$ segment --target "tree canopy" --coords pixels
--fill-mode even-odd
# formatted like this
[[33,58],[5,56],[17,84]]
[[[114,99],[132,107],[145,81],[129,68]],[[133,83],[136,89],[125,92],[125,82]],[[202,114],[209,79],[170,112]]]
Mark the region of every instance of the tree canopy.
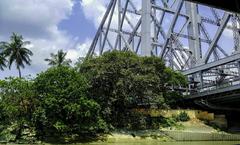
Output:
[[[74,140],[80,137],[84,137],[88,136],[92,137],[114,128],[131,128],[137,129],[156,128],[159,121],[168,124],[169,127],[175,122],[164,118],[152,119],[142,114],[135,113],[133,110],[138,108],[155,107],[162,109],[168,109],[177,105],[176,101],[182,97],[181,92],[173,91],[175,86],[186,86],[186,79],[182,74],[171,69],[165,66],[164,62],[159,57],[141,57],[132,52],[113,51],[105,53],[101,56],[97,56],[83,61],[81,60],[77,63],[76,68],[66,65],[68,63],[60,63],[37,75],[36,78],[30,80],[23,78],[8,78],[0,81],[0,140],[4,140],[16,142],[16,140],[32,140],[36,139],[44,140],[50,136],[64,142],[66,138]],[[65,54],[61,53],[61,62],[65,62]],[[182,115],[181,118],[186,119],[186,115]]]
[[54,135],[52,134],[61,135],[71,135],[75,134],[80,135],[89,134],[93,135],[97,132],[105,129],[105,123],[99,115],[100,105],[92,99],[88,99],[86,93],[88,86],[87,80],[73,69],[65,66],[60,66],[51,68],[45,72],[41,73],[35,80],[33,86],[38,99],[37,108],[35,114],[34,122],[36,123],[37,130],[39,134],[47,134]]
[[3,51],[3,49],[0,44],[0,70],[4,70],[5,67],[7,67],[7,63],[6,65],[7,61],[5,55]]
[[72,61],[70,59],[66,59],[66,57],[67,53],[62,50],[60,50],[56,53],[58,54],[51,53],[50,56],[50,58],[47,58],[44,60],[48,62],[48,65],[53,66],[69,66]]
[[186,83],[185,77],[178,73],[166,67],[164,63],[160,58],[152,56],[153,57],[140,57],[135,54],[131,52],[125,52],[114,51],[105,53],[101,56],[95,58],[91,58],[85,61],[80,67],[80,72],[84,74],[88,78],[90,82],[89,95],[95,100],[102,106],[102,111],[103,115],[108,122],[112,123],[116,126],[118,126],[120,122],[120,118],[124,118],[129,109],[129,108],[143,106],[155,105],[161,108],[166,108],[171,106],[168,103],[171,99],[168,98],[171,91],[169,91],[168,87],[173,86],[178,86],[185,85]]
[[25,64],[30,65],[31,63],[30,55],[31,56],[33,55],[32,51],[30,51],[27,47],[26,49],[26,45],[28,45],[31,43],[28,41],[24,41],[24,39],[22,36],[15,33],[14,32],[10,38],[10,42],[1,42],[1,46],[3,49],[2,54],[2,59],[3,61],[5,57],[8,57],[8,67],[11,68],[12,64],[15,63],[17,70],[18,68],[19,73],[19,77],[21,77],[21,68],[25,68]]

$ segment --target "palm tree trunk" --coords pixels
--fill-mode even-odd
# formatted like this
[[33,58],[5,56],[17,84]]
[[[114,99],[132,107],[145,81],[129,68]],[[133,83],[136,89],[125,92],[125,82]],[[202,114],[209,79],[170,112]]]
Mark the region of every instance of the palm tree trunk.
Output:
[[19,67],[18,66],[19,78],[21,78],[21,71]]

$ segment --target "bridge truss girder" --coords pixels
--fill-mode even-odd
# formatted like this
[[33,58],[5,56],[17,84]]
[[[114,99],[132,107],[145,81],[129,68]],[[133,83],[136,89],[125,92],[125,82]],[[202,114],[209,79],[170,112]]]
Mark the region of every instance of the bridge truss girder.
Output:
[[[182,71],[190,79],[190,83],[194,84],[194,89],[200,91],[204,91],[215,86],[218,86],[228,84],[232,80],[238,80],[236,83],[240,83],[238,79],[240,70],[239,64],[240,58],[240,42],[240,17],[236,14],[209,7],[202,6],[188,1],[180,0],[142,0],[142,3],[135,0],[111,0],[108,6],[89,50],[87,57],[91,57],[93,55],[101,55],[105,52],[113,50],[117,50],[124,51],[129,50],[143,56],[149,56],[154,55],[162,58],[168,66],[176,70]],[[224,41],[223,31],[228,31],[232,32],[233,47],[222,47],[220,41]],[[200,9],[205,9],[209,11],[209,14],[200,13]]]

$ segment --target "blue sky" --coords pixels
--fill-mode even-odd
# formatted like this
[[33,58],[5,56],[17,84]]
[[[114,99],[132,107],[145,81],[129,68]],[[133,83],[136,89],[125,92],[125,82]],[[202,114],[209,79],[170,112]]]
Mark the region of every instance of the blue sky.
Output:
[[68,19],[62,21],[58,26],[58,28],[62,30],[66,30],[67,32],[73,36],[78,37],[80,42],[84,42],[86,38],[90,38],[94,37],[96,29],[92,21],[88,20],[85,16],[82,7],[81,9],[81,5],[79,2],[75,1],[75,5],[74,3],[72,14],[68,17]]
[[[38,73],[47,69],[48,68],[47,63],[43,60],[48,57],[49,57],[50,53],[56,53],[58,49],[63,49],[68,53],[67,57],[72,59],[74,63],[77,59],[77,58],[86,54],[92,39],[94,37],[98,23],[97,19],[103,15],[106,2],[103,0],[98,1],[94,0],[72,0],[74,1],[68,0],[0,0],[0,41],[8,41],[12,31],[21,34],[27,40],[31,41],[29,48],[33,51],[34,55],[32,58],[32,65],[27,67],[22,71],[24,76],[30,75],[34,76]],[[0,71],[0,79],[10,76],[17,76],[17,71],[13,66],[11,70]],[[98,7],[103,9],[99,10],[90,6],[94,3],[99,5]]]
[[[29,48],[33,51],[34,55],[32,58],[32,65],[27,67],[22,71],[24,77],[30,75],[34,76],[38,73],[45,70],[49,67],[44,60],[45,58],[49,57],[50,53],[56,53],[58,49],[63,49],[69,54],[66,56],[74,61],[79,57],[85,56],[101,20],[106,10],[106,6],[109,2],[109,0],[41,0],[0,0],[0,41],[8,41],[12,32],[16,32],[24,36],[25,40],[28,40],[32,42]],[[224,33],[224,36],[219,43],[224,47],[228,49],[232,47],[232,34],[229,30]],[[0,71],[0,79],[10,76],[16,76],[19,74],[14,67],[10,70]],[[200,11],[206,15],[210,16],[210,11],[205,7],[201,7]],[[214,37],[214,27],[208,26],[211,37]],[[131,0],[139,7],[141,3],[141,0]],[[116,26],[116,20],[112,24]],[[166,26],[164,31],[167,32]]]

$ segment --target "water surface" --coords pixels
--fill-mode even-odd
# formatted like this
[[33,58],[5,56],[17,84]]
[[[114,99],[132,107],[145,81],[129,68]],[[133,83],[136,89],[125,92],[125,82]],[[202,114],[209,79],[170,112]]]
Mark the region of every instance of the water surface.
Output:
[[135,141],[137,142],[132,142],[126,143],[128,142],[114,143],[98,143],[78,144],[81,145],[240,145],[240,142],[233,142],[225,141],[221,142],[217,141],[209,141],[193,142],[167,142],[151,141]]

